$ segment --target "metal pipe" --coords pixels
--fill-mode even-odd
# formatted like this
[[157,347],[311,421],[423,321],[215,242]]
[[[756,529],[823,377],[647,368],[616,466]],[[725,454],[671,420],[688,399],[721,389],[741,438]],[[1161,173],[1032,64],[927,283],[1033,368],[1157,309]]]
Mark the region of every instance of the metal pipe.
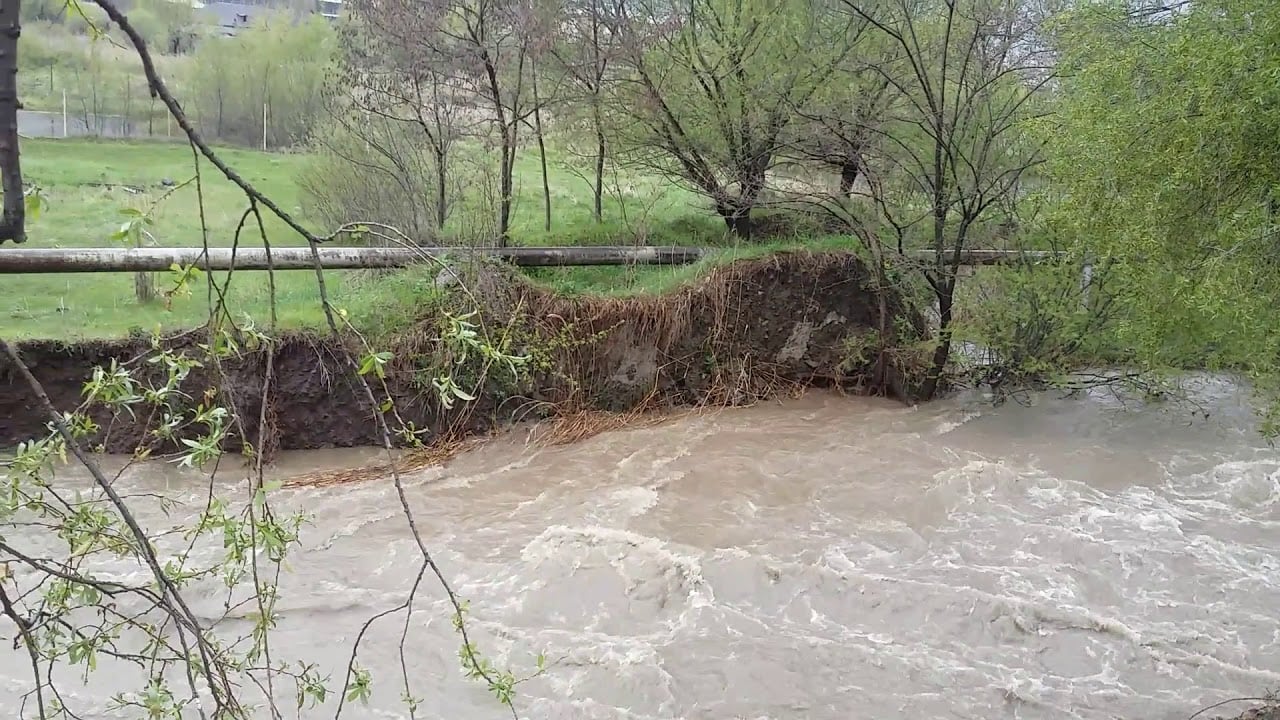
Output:
[[[322,267],[326,269],[395,268],[423,261],[428,257],[465,259],[479,257],[501,258],[523,267],[590,265],[675,265],[692,263],[704,256],[704,249],[692,247],[629,247],[595,246],[591,247],[532,247],[476,248],[427,247],[417,249],[324,247],[317,250]],[[232,248],[209,248],[207,256],[202,248],[89,248],[23,249],[0,249],[0,274],[123,272],[166,271],[174,265],[195,266],[204,270],[268,270],[267,254],[264,248],[238,248],[233,257]],[[271,250],[271,267],[277,270],[309,270],[315,267],[310,247],[278,247]]]

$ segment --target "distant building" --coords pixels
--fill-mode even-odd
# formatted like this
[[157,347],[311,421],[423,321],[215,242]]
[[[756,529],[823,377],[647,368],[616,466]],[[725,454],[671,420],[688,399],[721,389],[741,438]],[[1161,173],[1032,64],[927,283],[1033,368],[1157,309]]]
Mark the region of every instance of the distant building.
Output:
[[317,0],[317,7],[319,14],[331,20],[337,19],[341,15],[341,11],[343,6],[343,0]]
[[[217,33],[224,36],[234,36],[240,31],[251,26],[257,18],[266,13],[293,10],[298,12],[297,3],[262,1],[235,2],[228,0],[213,0],[196,6],[199,12],[203,13],[216,28]],[[310,11],[302,11],[301,16],[310,13],[318,14],[330,20],[335,20],[341,16],[343,0],[313,0],[314,4]]]
[[216,28],[217,33],[226,36],[235,36],[238,31],[250,27],[255,17],[265,11],[270,10],[265,6],[219,1],[206,3],[200,10]]

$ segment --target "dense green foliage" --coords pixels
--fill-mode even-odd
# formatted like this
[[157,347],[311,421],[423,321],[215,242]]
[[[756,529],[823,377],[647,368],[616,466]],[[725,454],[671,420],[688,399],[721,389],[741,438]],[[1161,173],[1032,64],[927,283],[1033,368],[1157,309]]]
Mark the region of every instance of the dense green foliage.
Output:
[[1266,376],[1280,368],[1280,273],[1276,210],[1280,187],[1280,6],[1273,3],[1212,0],[1192,3],[1172,15],[1135,14],[1114,3],[1089,4],[1075,10],[1060,22],[1064,71],[1053,118],[1046,125],[1051,147],[1050,181],[1058,201],[1053,222],[1081,248],[1116,263],[1110,270],[1119,289],[1120,319],[1112,328],[1115,344],[1142,365],[1242,369]]

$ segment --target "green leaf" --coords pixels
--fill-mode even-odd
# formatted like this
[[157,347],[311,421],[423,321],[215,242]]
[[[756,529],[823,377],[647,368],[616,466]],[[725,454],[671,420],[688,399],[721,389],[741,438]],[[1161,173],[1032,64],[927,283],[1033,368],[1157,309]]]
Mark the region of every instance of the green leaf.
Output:
[[43,210],[47,205],[47,201],[40,192],[37,186],[27,193],[24,198],[25,210],[28,220],[33,221],[38,220]]

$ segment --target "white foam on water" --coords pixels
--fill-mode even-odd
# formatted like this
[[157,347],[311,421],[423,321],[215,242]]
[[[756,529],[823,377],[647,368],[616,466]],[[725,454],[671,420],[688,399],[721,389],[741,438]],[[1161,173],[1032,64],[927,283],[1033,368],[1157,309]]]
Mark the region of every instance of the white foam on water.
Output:
[[947,418],[940,420],[934,430],[934,434],[939,436],[948,434],[958,429],[971,421],[982,417],[982,413],[975,409],[970,408],[959,411],[958,416]]
[[615,489],[601,495],[589,512],[588,519],[594,522],[604,524],[624,524],[627,520],[643,515],[658,504],[659,496],[658,491],[650,487],[633,486]]
[[436,488],[451,490],[467,489],[494,477],[499,477],[505,473],[526,469],[541,457],[541,451],[534,447],[530,447],[518,457],[497,467],[469,473],[460,472],[456,464],[450,464],[425,468],[410,475],[406,484],[421,485],[430,485]]
[[629,558],[638,558],[641,562],[656,566],[665,573],[677,576],[692,602],[707,592],[707,584],[703,578],[699,559],[692,554],[677,552],[666,541],[625,530],[595,526],[572,527],[558,525],[549,527],[525,546],[520,555],[525,562],[534,564],[550,560],[567,559],[575,565],[583,547],[605,550],[610,562],[630,582],[638,582],[640,578],[628,577],[623,562]]
[[[538,651],[552,666],[516,695],[522,716],[573,719],[742,718],[837,720],[853,717],[1185,718],[1209,701],[1280,687],[1280,634],[1273,616],[1280,575],[1280,459],[1250,446],[1179,448],[1180,436],[1142,426],[1132,447],[1092,448],[1107,432],[1126,433],[1123,415],[1091,416],[1090,406],[1047,402],[1038,408],[903,410],[833,400],[792,410],[770,405],[647,429],[602,435],[582,445],[520,457],[468,455],[457,469],[427,472],[407,483],[414,506],[424,508],[424,536],[459,595],[470,603],[469,626],[485,655],[522,676]],[[398,503],[385,483],[297,494],[284,501],[315,511],[319,527],[305,531],[318,541],[295,558],[300,573],[280,607],[291,629],[283,656],[323,657],[339,672],[361,621],[401,601],[421,561],[415,543],[397,524]],[[497,716],[487,692],[460,677],[447,602],[429,576],[416,603],[408,661],[438,716]],[[399,660],[392,650],[404,618],[397,615],[374,626],[366,660],[380,684],[366,715],[395,717]],[[22,657],[6,665],[4,709],[12,709]],[[1021,421],[1001,430],[1011,414],[1058,429],[1049,435]],[[217,560],[217,543],[199,547],[201,561]],[[1139,481],[1122,476],[1131,469],[1157,468]],[[795,446],[762,444],[776,432]],[[140,569],[122,564],[106,568],[123,575]]]

